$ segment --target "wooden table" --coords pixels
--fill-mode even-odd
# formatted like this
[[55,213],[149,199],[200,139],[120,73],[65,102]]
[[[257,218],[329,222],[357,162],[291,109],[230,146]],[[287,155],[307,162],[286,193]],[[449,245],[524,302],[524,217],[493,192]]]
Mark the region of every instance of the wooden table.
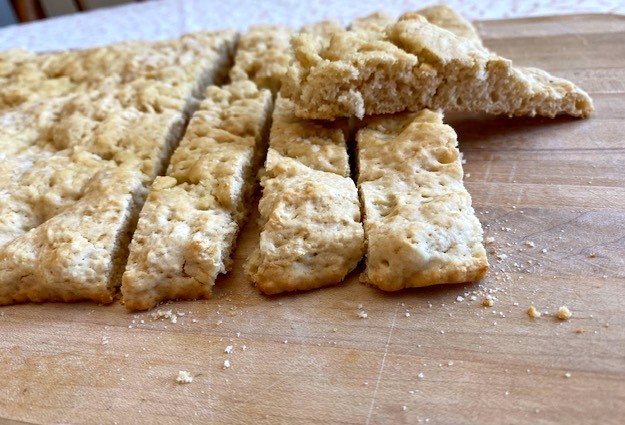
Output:
[[[241,264],[257,240],[257,228],[251,224],[242,235],[233,274],[220,280],[213,300],[172,303],[159,310],[185,313],[176,320],[126,312],[121,305],[53,304],[0,307],[0,423],[165,423],[274,424],[353,423],[357,424],[474,423],[587,423],[620,424],[625,420],[625,17],[586,15],[478,23],[487,46],[522,65],[534,65],[570,79],[587,89],[595,100],[596,111],[590,119],[516,119],[468,116],[447,117],[458,133],[466,160],[466,182],[486,235],[495,239],[488,247],[492,269],[483,282],[385,294],[357,283],[357,272],[339,287],[280,297],[261,297],[242,275]],[[558,321],[553,314],[564,304],[574,313],[569,321]],[[193,374],[193,382],[184,385],[175,382],[180,369]],[[533,320],[525,313],[532,302],[543,315]],[[487,295],[495,298],[492,308],[481,306]]]

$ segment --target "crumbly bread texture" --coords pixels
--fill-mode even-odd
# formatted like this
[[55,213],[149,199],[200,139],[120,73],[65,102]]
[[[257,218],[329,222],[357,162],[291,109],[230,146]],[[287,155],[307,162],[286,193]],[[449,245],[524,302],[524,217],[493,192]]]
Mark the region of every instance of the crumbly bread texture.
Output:
[[[331,19],[325,20],[306,25],[300,28],[300,33],[305,33],[314,34],[323,38],[328,39],[336,32],[343,31],[344,28],[337,20]],[[290,44],[289,46],[289,52],[290,50]]]
[[[118,61],[110,66],[116,71],[125,70],[113,86],[107,76],[110,67],[101,67],[97,76],[89,61],[105,65],[107,58],[122,61],[125,56],[114,53],[122,47],[101,48],[85,52],[62,52],[39,55],[20,53],[14,61],[31,70],[30,58],[39,66],[41,60],[59,64],[66,55],[79,61],[52,73],[51,79],[62,79],[75,83],[76,93],[40,92],[37,83],[13,84],[27,94],[14,103],[1,106],[0,154],[2,158],[0,184],[0,214],[0,303],[89,299],[98,302],[110,302],[120,282],[131,232],[150,183],[161,172],[184,129],[187,113],[195,108],[197,88],[220,78],[230,62],[237,37],[235,31],[184,37],[193,40],[191,49],[186,41],[177,42],[167,51],[165,63],[148,54],[140,61],[129,54],[123,66]],[[29,74],[5,72],[6,63],[1,63],[0,70],[9,79]],[[0,81],[0,91],[4,90],[6,81]]]
[[235,63],[230,72],[231,81],[250,80],[256,83],[259,87],[269,89],[274,93],[278,91],[283,77],[289,65],[290,57],[290,39],[293,33],[290,28],[276,25],[258,25],[249,27],[249,31],[241,36],[235,59]]
[[462,171],[455,131],[442,123],[442,114],[428,110],[417,112],[370,118],[365,127],[357,133],[358,164],[359,172],[358,181],[364,212],[364,227],[367,244],[366,269],[361,276],[362,281],[387,291],[447,283],[457,283],[478,280],[486,273],[488,266],[485,250],[482,244],[482,229],[471,205],[470,195],[463,186]]
[[360,219],[360,209],[356,187],[349,177],[349,168],[345,138],[346,123],[313,122],[298,119],[293,115],[291,102],[279,97],[276,104],[270,136],[270,146],[261,183],[264,192],[259,204],[261,233],[259,245],[248,259],[244,267],[247,274],[261,292],[269,294],[300,290],[306,290],[339,283],[358,263],[362,257],[364,249],[363,231]]
[[349,30],[355,32],[375,38],[383,37],[384,30],[387,26],[392,24],[394,20],[391,16],[381,11],[377,11],[363,17],[360,17],[353,20],[348,27]]
[[[420,15],[433,25],[436,25],[449,31],[460,37],[471,39],[481,45],[481,40],[479,34],[474,26],[451,8],[444,5],[437,5],[418,10],[414,12],[408,12],[403,14],[399,19],[414,19],[415,15]],[[386,27],[393,24],[394,20],[386,13],[379,11],[366,16],[354,19],[349,26],[349,31],[358,32],[372,38],[384,39]]]
[[148,309],[165,300],[176,299],[194,299],[210,297],[217,275],[228,271],[231,264],[230,255],[234,247],[239,229],[248,212],[249,200],[265,150],[266,130],[271,112],[271,93],[267,90],[260,90],[250,81],[239,81],[223,88],[211,87],[207,89],[206,98],[192,118],[184,138],[173,155],[165,177],[158,177],[154,183],[140,217],[130,248],[130,255],[122,281],[122,292],[125,305],[130,310]]
[[383,35],[375,37],[368,33],[348,31],[334,33],[329,44],[312,34],[298,34],[293,39],[294,61],[283,81],[281,94],[295,102],[297,116],[310,119],[333,119],[337,117],[354,115],[361,118],[365,115],[400,112],[406,110],[417,111],[424,108],[443,109],[447,111],[470,111],[510,115],[545,116],[552,117],[559,114],[587,117],[593,109],[592,100],[585,92],[570,82],[534,68],[514,67],[511,61],[496,55],[482,46],[478,39],[464,37],[431,23],[425,17],[413,12],[387,27]]

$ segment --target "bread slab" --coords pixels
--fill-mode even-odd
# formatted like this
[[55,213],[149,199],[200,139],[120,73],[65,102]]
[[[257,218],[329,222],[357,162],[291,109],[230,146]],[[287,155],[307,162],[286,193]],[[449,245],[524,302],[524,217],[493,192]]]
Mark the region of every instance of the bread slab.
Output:
[[478,40],[461,36],[431,23],[425,17],[413,12],[388,26],[378,38],[369,32],[348,31],[335,33],[328,44],[313,34],[300,34],[293,37],[294,62],[284,78],[281,94],[295,102],[298,117],[310,119],[333,119],[337,117],[356,116],[360,118],[366,115],[398,112],[406,110],[418,111],[424,108],[442,109],[446,111],[470,111],[509,115],[540,115],[552,117],[561,113],[586,118],[593,109],[591,98],[582,90],[569,81],[558,78],[538,69],[514,67],[512,62],[485,49]]
[[455,131],[442,123],[442,113],[424,110],[417,113],[408,113],[370,118],[357,135],[358,184],[364,212],[364,226],[367,245],[366,268],[361,277],[362,281],[386,291],[448,283],[457,283],[478,280],[487,272],[488,264],[482,241],[482,229],[471,205],[471,199],[463,184],[463,175]]
[[230,255],[234,247],[239,229],[248,212],[250,194],[255,186],[257,172],[266,148],[266,132],[272,108],[271,93],[267,90],[260,90],[250,81],[238,81],[222,88],[211,87],[206,90],[206,98],[194,115],[180,145],[173,155],[165,177],[158,177],[152,186],[132,240],[128,262],[122,280],[122,293],[125,306],[132,311],[148,309],[163,301],[173,299],[194,299],[210,297],[217,275],[228,271],[231,264]]
[[261,181],[263,192],[259,205],[261,234],[259,245],[247,260],[244,267],[247,274],[261,292],[268,294],[311,289],[339,283],[358,264],[364,251],[362,226],[360,220],[360,209],[356,187],[349,177],[349,167],[345,137],[347,122],[330,123],[301,120],[294,116],[292,106],[288,100],[277,97],[264,175]]
[[[121,65],[128,80],[122,78],[112,85],[107,72],[90,76],[87,84],[75,93],[38,92],[27,85],[23,92],[33,94],[0,110],[6,129],[0,130],[0,153],[11,165],[13,179],[0,179],[0,192],[7,201],[2,206],[3,217],[0,226],[0,303],[91,300],[100,303],[111,302],[120,282],[127,253],[129,238],[150,183],[166,164],[170,154],[183,132],[187,115],[197,104],[196,93],[199,87],[222,77],[231,60],[238,35],[232,31],[200,35],[200,42],[193,36],[192,49],[181,38],[166,54],[171,63],[149,62],[160,57],[146,57],[141,66],[136,66],[134,56]],[[88,63],[68,63],[71,70],[59,72],[57,79],[65,72],[68,81],[80,81],[80,69],[90,69]],[[34,128],[13,148],[8,148],[11,138],[30,118]],[[42,55],[46,61],[59,62],[59,56],[81,57],[81,53],[62,52]],[[94,56],[83,52],[86,62]],[[36,55],[35,63],[43,58]]]

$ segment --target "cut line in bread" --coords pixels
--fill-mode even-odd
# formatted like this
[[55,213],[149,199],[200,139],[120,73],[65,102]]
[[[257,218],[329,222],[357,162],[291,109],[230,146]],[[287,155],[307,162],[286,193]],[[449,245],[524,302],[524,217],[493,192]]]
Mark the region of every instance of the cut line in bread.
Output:
[[482,229],[471,205],[471,198],[464,186],[456,135],[452,128],[442,123],[442,113],[424,110],[419,112],[369,118],[357,135],[358,184],[364,213],[364,227],[367,246],[366,268],[361,277],[362,281],[386,291],[448,283],[457,283],[478,280],[487,272],[488,264],[482,241]]
[[391,24],[377,37],[370,32],[346,31],[333,34],[329,43],[313,34],[298,34],[292,40],[294,61],[283,81],[281,95],[294,101],[298,117],[310,119],[323,119],[399,112],[405,110],[418,111],[424,108],[441,109],[448,111],[468,111],[515,116],[530,116],[539,115],[551,117],[562,114],[586,118],[593,111],[592,100],[584,91],[570,82],[535,68],[514,67],[510,60],[500,57],[483,47],[478,39],[456,35],[451,31],[433,24],[417,13],[412,13]]

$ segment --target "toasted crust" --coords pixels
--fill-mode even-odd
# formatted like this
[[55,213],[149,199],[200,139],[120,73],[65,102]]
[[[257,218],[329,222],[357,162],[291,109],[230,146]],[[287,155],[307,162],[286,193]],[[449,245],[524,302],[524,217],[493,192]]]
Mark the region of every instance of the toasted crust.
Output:
[[339,283],[357,265],[363,254],[363,232],[360,220],[360,211],[356,187],[349,177],[349,168],[345,138],[346,123],[318,123],[300,120],[294,117],[290,102],[278,97],[276,104],[270,136],[270,147],[265,165],[265,173],[262,179],[263,195],[259,205],[261,232],[259,245],[245,263],[245,271],[259,290],[267,294],[310,289]]
[[358,182],[364,210],[364,227],[367,244],[366,269],[360,280],[386,291],[395,291],[405,288],[479,280],[486,272],[488,264],[482,241],[482,229],[471,205],[471,199],[462,182],[462,171],[455,132],[442,122],[442,114],[425,110],[418,113],[409,113],[388,117],[373,118],[357,133],[359,177]]
[[348,27],[349,31],[357,32],[361,34],[376,38],[383,36],[384,30],[387,26],[392,24],[394,21],[392,17],[384,12],[380,11],[377,11],[363,17],[360,17],[353,20]]
[[157,178],[151,189],[148,199],[141,213],[131,246],[129,259],[122,281],[122,292],[125,305],[130,310],[148,309],[162,301],[172,299],[193,299],[210,297],[217,274],[227,272],[231,264],[230,258],[239,228],[248,211],[248,198],[255,185],[255,178],[263,152],[265,131],[272,105],[270,91],[260,90],[250,81],[239,81],[223,88],[211,87],[206,92],[207,96],[193,117],[182,142],[173,155],[165,177]]
[[591,98],[582,90],[570,82],[550,75],[538,70],[513,67],[512,62],[485,49],[477,39],[461,37],[430,22],[421,15],[412,14],[387,27],[384,34],[378,37],[353,31],[335,33],[328,44],[311,34],[301,34],[293,37],[294,61],[283,82],[281,94],[295,102],[297,115],[303,118],[333,119],[337,117],[354,115],[361,118],[365,115],[400,112],[406,109],[416,111],[426,108],[441,109],[448,111],[473,111],[510,115],[540,115],[552,117],[561,113],[586,118],[593,109]]
[[291,158],[281,155],[276,151],[270,148],[266,165],[267,170],[263,180],[263,195],[259,207],[263,226],[258,247],[248,259],[244,270],[262,293],[271,294],[301,290],[308,290],[338,283],[359,263],[363,253],[363,231],[360,222],[360,212],[355,185],[351,179],[327,172],[312,169]]

